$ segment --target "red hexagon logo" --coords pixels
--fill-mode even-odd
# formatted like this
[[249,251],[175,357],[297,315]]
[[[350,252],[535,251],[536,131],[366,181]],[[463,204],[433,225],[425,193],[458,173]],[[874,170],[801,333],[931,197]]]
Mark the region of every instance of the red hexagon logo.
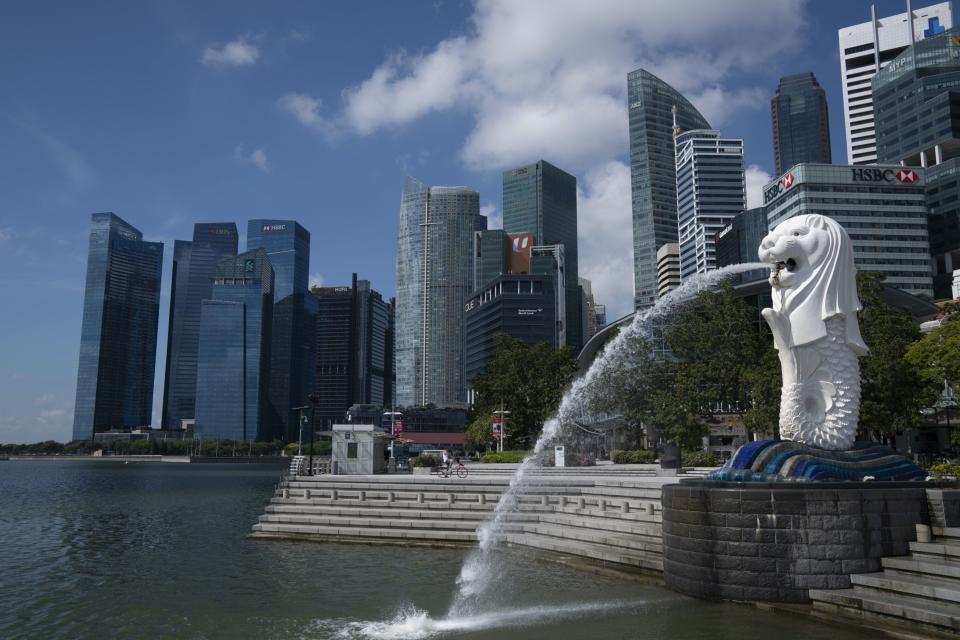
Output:
[[897,178],[900,182],[907,183],[912,183],[917,180],[918,176],[917,172],[911,169],[900,169],[895,174]]

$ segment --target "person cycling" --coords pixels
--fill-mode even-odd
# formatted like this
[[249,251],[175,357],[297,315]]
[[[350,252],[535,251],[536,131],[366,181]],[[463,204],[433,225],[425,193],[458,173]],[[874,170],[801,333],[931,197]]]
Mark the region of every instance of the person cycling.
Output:
[[451,459],[449,451],[450,450],[444,449],[442,455],[442,465],[447,476],[450,472],[451,463]]

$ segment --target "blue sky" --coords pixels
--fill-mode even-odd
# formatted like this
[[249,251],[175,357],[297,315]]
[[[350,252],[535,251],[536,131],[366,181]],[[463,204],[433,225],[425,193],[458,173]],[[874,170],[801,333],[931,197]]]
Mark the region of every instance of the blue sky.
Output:
[[[494,225],[499,221],[501,171],[543,157],[579,176],[581,274],[593,280],[595,293],[615,317],[631,307],[630,206],[625,88],[627,71],[643,65],[683,91],[724,134],[744,138],[752,193],[774,171],[768,101],[781,75],[812,70],[829,95],[834,162],[845,160],[836,29],[869,18],[869,2],[704,0],[628,1],[350,2],[38,2],[7,4],[0,25],[0,345],[0,443],[70,438],[89,219],[94,211],[113,211],[144,232],[147,239],[167,242],[159,328],[156,406],[161,395],[172,241],[191,238],[194,221],[236,221],[243,231],[249,218],[295,218],[312,232],[311,282],[345,284],[354,270],[388,297],[394,291],[395,241],[400,189],[405,172],[431,183],[476,187]],[[879,16],[902,12],[903,2],[880,1]]]

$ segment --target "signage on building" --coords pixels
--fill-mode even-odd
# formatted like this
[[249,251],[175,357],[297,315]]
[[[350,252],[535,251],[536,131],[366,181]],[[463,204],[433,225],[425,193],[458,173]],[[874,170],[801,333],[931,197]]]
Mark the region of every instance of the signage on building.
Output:
[[492,430],[494,435],[499,435],[501,428],[502,421],[501,418],[493,418],[492,423]]
[[518,315],[525,316],[531,316],[543,311],[543,308],[538,308],[536,309],[518,309]]
[[919,177],[918,173],[915,169],[904,168],[899,170],[864,167],[851,168],[852,180],[856,182],[885,182],[889,183],[895,181],[903,183],[914,183]]
[[773,185],[764,192],[764,202],[765,204],[778,196],[784,191],[789,188],[794,184],[795,180],[794,176],[791,171],[783,176]]
[[262,230],[263,232],[286,231],[286,225],[282,224],[278,224],[276,225],[263,225]]
[[244,264],[244,273],[253,273],[255,270],[255,259],[245,259]]
[[232,235],[232,230],[228,228],[208,228],[208,235],[224,235],[222,236]]

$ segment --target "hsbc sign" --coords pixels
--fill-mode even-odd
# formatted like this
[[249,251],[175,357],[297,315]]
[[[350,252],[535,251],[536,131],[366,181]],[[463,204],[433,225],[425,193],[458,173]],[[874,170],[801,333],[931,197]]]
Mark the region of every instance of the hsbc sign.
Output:
[[907,183],[913,183],[921,176],[916,170],[908,168],[896,169],[887,169],[864,167],[862,168],[851,168],[852,180],[856,182],[883,182],[890,183],[894,182]]
[[262,232],[266,232],[285,231],[287,226],[282,224],[276,225],[262,225]]
[[764,192],[764,202],[765,204],[778,196],[793,185],[795,181],[795,178],[791,171],[783,176],[773,185]]

